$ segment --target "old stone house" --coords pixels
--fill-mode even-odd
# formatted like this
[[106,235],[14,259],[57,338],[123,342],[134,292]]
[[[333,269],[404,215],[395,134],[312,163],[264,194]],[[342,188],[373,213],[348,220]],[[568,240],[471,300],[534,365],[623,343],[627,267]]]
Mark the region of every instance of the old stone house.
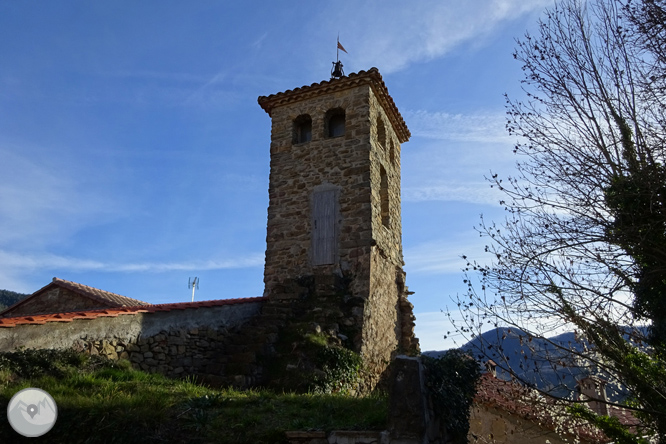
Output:
[[54,277],[51,283],[38,290],[26,298],[9,307],[0,313],[0,317],[13,317],[38,314],[61,313],[83,310],[89,310],[150,305],[149,303],[77,283],[68,281]]
[[397,353],[417,353],[419,344],[414,334],[414,318],[403,268],[400,190],[400,146],[411,136],[377,68],[371,69],[259,98],[259,104],[271,118],[269,198],[264,297],[192,303],[155,305],[59,279],[4,312],[0,321],[0,350],[9,350],[18,347],[74,347],[113,357],[127,357],[138,367],[171,375],[196,374],[210,381],[248,386],[267,382],[267,378],[299,379],[302,372],[312,371],[317,364],[308,355],[311,345],[307,339],[316,336],[333,346],[359,353],[365,365],[364,390],[374,388]]
[[[529,444],[562,444],[576,442],[584,444],[605,443],[611,441],[597,430],[581,424],[573,423],[564,406],[516,382],[499,379],[490,372],[483,375],[480,381],[470,417],[469,443],[489,444],[494,443]],[[623,425],[638,426],[640,422],[627,410],[596,401],[598,399],[605,399],[605,388],[592,378],[583,378],[579,382],[581,400],[587,400],[590,408],[598,413],[617,417]]]

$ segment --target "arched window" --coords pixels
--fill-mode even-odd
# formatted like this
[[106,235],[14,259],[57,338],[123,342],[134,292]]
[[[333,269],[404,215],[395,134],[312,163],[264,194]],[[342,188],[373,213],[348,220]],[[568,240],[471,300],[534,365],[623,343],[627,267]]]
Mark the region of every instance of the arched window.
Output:
[[388,228],[390,227],[389,202],[388,179],[386,171],[383,166],[380,166],[380,202],[382,225]]
[[345,110],[339,108],[327,111],[325,123],[326,122],[325,128],[326,136],[330,138],[344,136],[345,132]]
[[395,148],[393,140],[391,140],[389,146],[390,144],[389,153],[389,157],[391,164],[395,164]]
[[385,126],[382,119],[378,116],[376,121],[377,139],[382,148],[385,149],[386,147],[386,131]]
[[305,114],[299,116],[294,120],[293,125],[293,143],[296,144],[303,143],[311,141],[312,137],[312,120],[310,116]]

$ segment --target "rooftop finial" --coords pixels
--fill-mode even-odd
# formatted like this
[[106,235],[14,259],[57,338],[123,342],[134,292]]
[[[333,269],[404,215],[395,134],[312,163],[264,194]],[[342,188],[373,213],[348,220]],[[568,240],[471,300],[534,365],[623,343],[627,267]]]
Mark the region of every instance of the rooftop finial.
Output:
[[339,60],[339,51],[341,50],[346,53],[348,52],[344,48],[339,41],[339,36],[338,34],[337,45],[336,58],[336,62],[333,62],[333,67],[331,73],[331,78],[340,78],[344,76],[343,65]]

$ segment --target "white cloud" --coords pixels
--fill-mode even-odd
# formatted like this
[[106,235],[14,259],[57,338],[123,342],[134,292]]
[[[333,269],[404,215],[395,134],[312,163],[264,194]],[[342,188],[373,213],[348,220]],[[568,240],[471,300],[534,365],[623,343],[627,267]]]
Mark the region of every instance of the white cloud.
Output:
[[505,132],[505,112],[491,111],[481,111],[465,114],[452,114],[444,112],[428,112],[420,110],[404,113],[414,136],[409,148],[403,151],[403,174],[405,181],[403,188],[403,200],[420,202],[427,201],[455,201],[496,206],[505,196],[484,179],[492,173],[509,174],[515,172],[515,157],[512,150],[514,140]]
[[402,191],[402,201],[407,202],[444,201],[454,201],[488,205],[499,206],[499,200],[507,197],[495,188],[490,188],[489,182],[479,182],[455,183],[444,181],[440,183],[428,183],[412,186],[404,187]]
[[459,232],[458,239],[465,240],[449,239],[434,240],[405,249],[404,254],[407,272],[411,274],[421,273],[426,274],[442,274],[451,273],[460,274],[466,263],[462,256],[467,256],[468,260],[476,260],[483,263],[484,247],[488,242],[486,238],[481,238],[476,231]]
[[116,272],[150,272],[155,273],[177,271],[200,271],[245,268],[263,266],[264,262],[264,253],[251,254],[233,259],[175,262],[150,262],[128,263],[113,263],[87,259],[82,259],[45,253],[37,255],[29,255],[0,250],[0,269],[7,269],[24,272],[38,270],[62,270],[85,271]]
[[421,351],[440,351],[458,347],[463,344],[456,344],[455,338],[459,343],[461,338],[456,335],[454,328],[444,312],[421,312],[415,313],[416,321],[415,333],[419,340]]
[[[0,179],[0,246],[18,242],[23,245],[40,245],[53,242],[94,220],[103,217],[107,218],[118,211],[103,194],[97,194],[92,191],[90,186],[82,186],[79,180],[83,174],[73,166],[61,165],[43,157],[33,159],[16,153],[27,151],[16,148],[9,150],[0,147],[0,155],[5,167]],[[40,149],[38,153],[50,152],[48,149]]]
[[422,137],[431,139],[468,142],[495,143],[502,143],[510,145],[515,142],[515,138],[510,136],[505,129],[506,117],[505,112],[485,111],[469,114],[452,114],[444,112],[429,112],[421,110],[413,111],[409,110],[403,113],[405,119],[409,124],[410,130],[415,137]]
[[260,50],[262,46],[269,34],[268,32],[265,32],[262,34],[252,42],[251,46],[256,50]]
[[349,52],[349,57],[358,66],[377,66],[385,73],[398,71],[415,62],[426,61],[442,56],[459,45],[471,41],[479,42],[490,35],[501,25],[531,12],[539,12],[551,2],[544,0],[479,0],[460,2],[446,2],[439,0],[408,2],[394,0],[380,3],[376,1],[341,3],[335,2],[322,12],[328,18],[325,31],[320,29],[316,32],[323,36],[340,31],[341,41]]

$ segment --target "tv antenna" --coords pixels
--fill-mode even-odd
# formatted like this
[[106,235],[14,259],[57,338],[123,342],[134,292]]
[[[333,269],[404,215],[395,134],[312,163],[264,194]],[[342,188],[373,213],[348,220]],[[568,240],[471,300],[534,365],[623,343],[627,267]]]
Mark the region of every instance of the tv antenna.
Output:
[[198,276],[193,278],[189,278],[188,281],[188,288],[192,288],[192,300],[190,301],[194,302],[194,297],[196,288],[197,289],[199,289],[199,280]]

